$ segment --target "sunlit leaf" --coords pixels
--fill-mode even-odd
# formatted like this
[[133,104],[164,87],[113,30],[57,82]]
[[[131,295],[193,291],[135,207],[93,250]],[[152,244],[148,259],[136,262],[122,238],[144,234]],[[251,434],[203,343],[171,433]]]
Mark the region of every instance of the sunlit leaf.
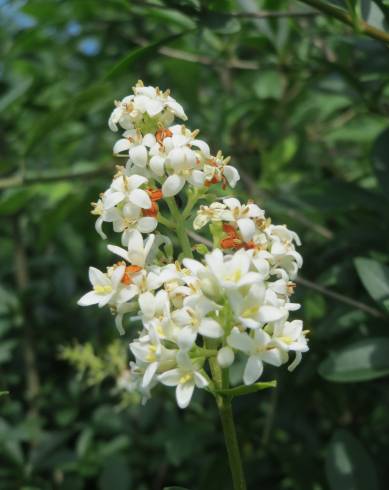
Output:
[[341,350],[333,352],[330,356],[321,363],[319,367],[319,372],[321,376],[329,381],[344,383],[353,382],[367,381],[383,377],[389,375],[389,337],[376,337],[360,341],[352,344]]

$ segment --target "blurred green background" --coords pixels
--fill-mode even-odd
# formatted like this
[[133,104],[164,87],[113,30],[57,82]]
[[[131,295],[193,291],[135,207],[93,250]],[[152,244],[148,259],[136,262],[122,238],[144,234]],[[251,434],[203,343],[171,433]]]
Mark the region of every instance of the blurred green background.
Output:
[[286,223],[301,235],[304,264],[295,299],[303,304],[302,314],[311,338],[311,350],[294,373],[266,371],[264,380],[278,376],[279,389],[238,399],[234,406],[250,490],[375,490],[388,488],[389,407],[389,264],[389,45],[357,32],[361,17],[383,32],[389,17],[387,0],[334,2],[357,24],[354,29],[298,1],[225,0],[132,1],[52,0],[0,1],[0,136],[1,140],[0,209],[0,390],[9,391],[0,397],[0,489],[38,489],[159,490],[173,484],[194,490],[230,490],[229,474],[221,432],[212,398],[199,392],[188,410],[178,410],[171,390],[161,388],[145,407],[123,388],[128,360],[127,345],[132,329],[128,326],[125,338],[118,338],[111,315],[104,310],[79,308],[75,302],[87,289],[87,266],[105,267],[110,258],[105,245],[95,232],[89,204],[108,186],[115,163],[111,151],[115,138],[106,125],[115,100],[127,95],[137,80],[171,90],[211,148],[231,155],[242,176],[237,196],[254,198],[278,223]]

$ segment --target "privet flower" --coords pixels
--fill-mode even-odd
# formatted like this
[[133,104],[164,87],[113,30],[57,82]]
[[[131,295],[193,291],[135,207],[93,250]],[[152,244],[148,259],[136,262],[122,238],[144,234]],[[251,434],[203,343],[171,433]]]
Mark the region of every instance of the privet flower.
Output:
[[[242,383],[251,385],[261,378],[267,365],[278,367],[286,363],[291,371],[298,365],[308,348],[306,334],[301,320],[291,319],[290,315],[301,307],[292,300],[295,284],[293,280],[302,264],[302,258],[295,248],[301,244],[298,235],[283,225],[274,225],[262,209],[252,201],[242,204],[237,198],[229,197],[211,202],[208,195],[235,187],[240,175],[219,150],[214,157],[206,142],[197,138],[199,131],[192,131],[182,124],[174,124],[174,118],[187,119],[182,107],[165,91],[138,83],[131,94],[118,103],[109,120],[109,126],[114,132],[121,128],[125,131],[112,149],[115,156],[126,159],[125,166],[119,166],[110,186],[93,205],[93,214],[97,215],[96,229],[102,238],[107,238],[102,228],[104,223],[112,223],[113,231],[121,235],[121,246],[110,244],[107,249],[117,256],[117,261],[103,272],[91,267],[89,277],[93,289],[78,300],[81,306],[93,305],[108,306],[114,315],[120,334],[125,332],[123,319],[134,317],[142,324],[131,333],[130,351],[133,357],[126,379],[122,384],[126,389],[139,391],[144,402],[150,397],[155,386],[159,384],[174,387],[178,406],[184,408],[189,404],[195,388],[213,390],[206,360],[214,358],[221,368],[226,369],[243,359]],[[194,257],[185,241],[188,231],[185,225],[191,221],[196,233],[208,226],[213,239],[214,249]],[[182,247],[174,259],[171,239],[160,231],[173,230],[172,238],[180,237]],[[174,213],[174,195],[188,196],[186,206]],[[206,200],[196,211],[192,211],[200,198]],[[166,214],[167,208],[173,213],[169,218]]]

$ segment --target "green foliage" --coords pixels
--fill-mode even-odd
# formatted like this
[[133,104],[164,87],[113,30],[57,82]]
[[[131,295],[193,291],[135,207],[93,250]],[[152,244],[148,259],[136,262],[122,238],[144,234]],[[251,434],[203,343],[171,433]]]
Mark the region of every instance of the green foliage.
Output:
[[328,448],[326,460],[326,470],[331,490],[337,490],[342,487],[345,490],[378,490],[378,484],[377,477],[372,460],[364,448],[352,434],[344,430],[339,430],[334,435]]
[[[351,7],[356,30],[296,2],[259,0],[215,1],[182,0],[153,2],[115,0],[98,5],[90,0],[31,0],[24,2],[0,2],[0,107],[2,154],[0,166],[0,388],[0,489],[66,489],[108,488],[145,490],[169,488],[230,489],[230,483],[219,423],[209,394],[197,393],[192,407],[184,412],[177,409],[170,392],[161,390],[144,406],[124,389],[128,359],[127,345],[138,325],[130,322],[123,337],[118,338],[110,313],[75,306],[88,285],[85,275],[88,265],[106,266],[109,254],[95,233],[89,205],[105,189],[114,166],[111,149],[114,138],[106,126],[113,100],[126,95],[137,80],[171,89],[213,149],[222,148],[242,173],[241,199],[252,197],[278,221],[288,223],[302,236],[303,280],[295,290],[311,340],[311,351],[294,373],[278,372],[277,387],[233,400],[250,487],[272,490],[361,490],[384,488],[389,476],[387,463],[389,344],[388,284],[389,248],[388,194],[389,190],[389,75],[386,45],[362,35],[357,26],[362,17],[378,29],[387,30],[388,1],[335,2],[345,8]],[[310,15],[290,17],[283,15],[289,9]],[[270,368],[262,381],[275,378]]]

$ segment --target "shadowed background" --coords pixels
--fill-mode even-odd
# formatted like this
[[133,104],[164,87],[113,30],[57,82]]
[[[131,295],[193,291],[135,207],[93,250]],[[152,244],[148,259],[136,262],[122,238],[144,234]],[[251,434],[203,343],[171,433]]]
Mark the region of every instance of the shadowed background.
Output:
[[162,387],[145,407],[119,385],[129,361],[127,345],[135,325],[127,324],[125,337],[119,338],[109,311],[77,307],[76,300],[88,289],[87,266],[105,267],[110,259],[105,244],[96,233],[89,203],[108,187],[115,163],[111,153],[115,137],[106,126],[114,101],[128,94],[138,79],[171,91],[190,117],[191,129],[199,128],[215,153],[220,147],[242,174],[236,193],[242,199],[253,198],[276,221],[297,230],[303,242],[304,264],[296,293],[310,337],[310,351],[295,372],[266,370],[264,379],[278,378],[279,388],[238,399],[234,406],[249,488],[275,490],[379,490],[388,480],[387,453],[389,442],[388,387],[389,363],[389,235],[388,214],[389,176],[389,51],[386,42],[361,34],[360,16],[385,35],[388,1],[316,2],[342,7],[355,29],[298,1],[222,0],[217,1],[181,0],[167,2],[67,0],[0,1],[0,173],[0,390],[9,391],[0,398],[0,489],[42,489],[157,490],[173,485],[202,490],[230,489],[229,474],[221,432],[212,398],[200,392],[185,412],[176,407],[173,391]]

